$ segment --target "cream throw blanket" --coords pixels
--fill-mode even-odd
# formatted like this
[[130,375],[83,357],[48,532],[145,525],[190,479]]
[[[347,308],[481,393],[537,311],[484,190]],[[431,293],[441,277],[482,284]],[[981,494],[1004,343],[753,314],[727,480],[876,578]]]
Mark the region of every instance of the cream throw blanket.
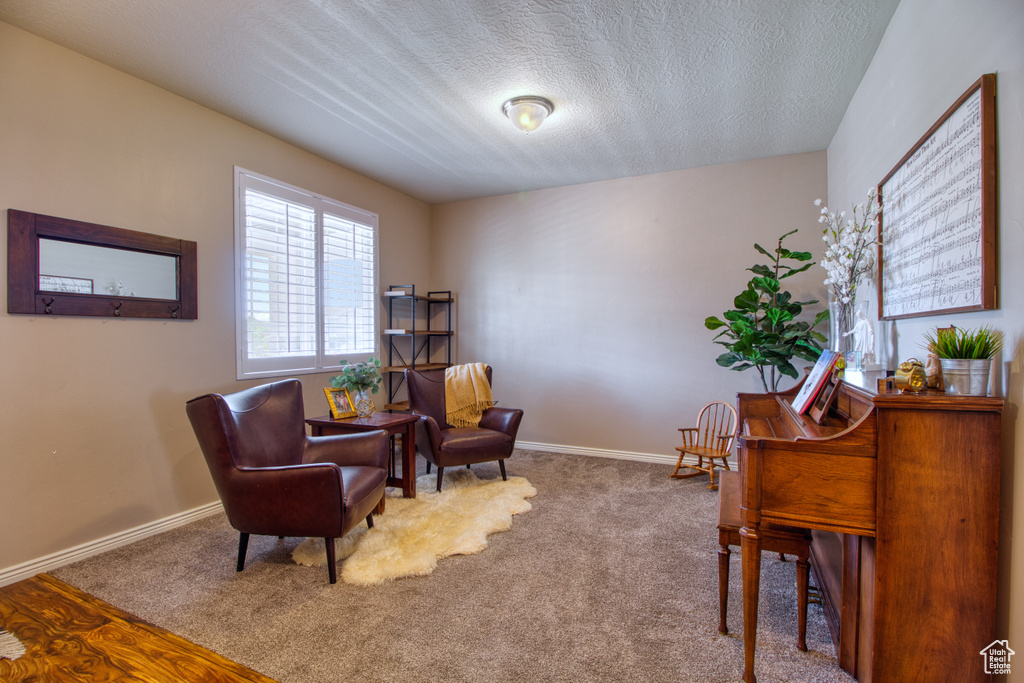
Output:
[[494,405],[490,386],[486,376],[486,365],[482,363],[473,363],[448,367],[445,372],[445,392],[446,420],[452,427],[478,427],[483,411]]

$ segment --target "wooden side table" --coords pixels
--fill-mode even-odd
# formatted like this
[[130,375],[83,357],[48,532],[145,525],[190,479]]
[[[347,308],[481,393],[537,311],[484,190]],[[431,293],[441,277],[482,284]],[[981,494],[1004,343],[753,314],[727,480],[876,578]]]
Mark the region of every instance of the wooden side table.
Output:
[[368,418],[355,417],[336,420],[329,415],[304,420],[310,425],[313,437],[334,434],[347,434],[378,430],[386,430],[390,436],[400,436],[402,444],[402,477],[395,476],[392,458],[389,458],[388,486],[401,486],[404,498],[416,498],[415,463],[416,450],[415,441],[415,425],[420,416],[409,414],[376,412]]

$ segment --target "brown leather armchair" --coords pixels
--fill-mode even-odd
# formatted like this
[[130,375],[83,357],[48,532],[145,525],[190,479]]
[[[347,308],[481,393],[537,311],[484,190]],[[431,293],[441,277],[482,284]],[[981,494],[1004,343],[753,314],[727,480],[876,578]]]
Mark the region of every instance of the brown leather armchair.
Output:
[[[447,423],[445,405],[445,370],[405,371],[411,412],[418,415],[416,444],[428,461],[427,470],[429,474],[431,462],[438,467],[437,491],[441,490],[444,467],[467,465],[498,460],[503,480],[507,478],[504,461],[513,453],[516,435],[523,415],[523,410],[493,407],[484,411],[478,427],[455,428]],[[486,370],[487,380],[491,382],[492,370],[488,365]]]
[[325,539],[330,584],[336,582],[335,538],[341,537],[365,518],[372,528],[371,514],[385,494],[389,440],[386,431],[309,438],[306,434],[300,381],[289,379],[225,395],[209,394],[188,401],[185,408],[232,527],[240,532],[237,571],[243,570],[249,534],[321,537]]

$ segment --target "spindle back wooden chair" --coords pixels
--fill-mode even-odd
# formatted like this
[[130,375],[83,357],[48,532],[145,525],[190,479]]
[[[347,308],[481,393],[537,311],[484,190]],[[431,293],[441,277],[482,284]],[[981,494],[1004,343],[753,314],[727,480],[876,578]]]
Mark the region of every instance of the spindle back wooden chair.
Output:
[[[693,477],[705,473],[709,474],[710,480],[708,488],[713,490],[718,488],[714,478],[714,469],[718,467],[730,470],[728,459],[731,453],[737,427],[737,415],[735,410],[730,404],[722,402],[711,402],[704,406],[699,414],[696,427],[680,429],[684,445],[675,448],[680,454],[674,471],[670,476],[677,479]],[[697,464],[683,463],[684,457],[688,454],[697,457]],[[680,474],[679,470],[683,467],[697,471]]]

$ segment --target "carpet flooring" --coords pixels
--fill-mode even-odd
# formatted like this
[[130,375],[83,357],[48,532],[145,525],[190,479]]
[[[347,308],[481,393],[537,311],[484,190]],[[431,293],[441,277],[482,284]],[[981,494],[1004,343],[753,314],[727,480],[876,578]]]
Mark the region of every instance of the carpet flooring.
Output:
[[[671,682],[738,681],[742,672],[740,553],[733,552],[728,636],[718,634],[716,491],[707,490],[705,478],[670,480],[671,466],[518,450],[508,462],[509,474],[526,477],[538,490],[531,513],[518,517],[511,530],[492,535],[484,553],[442,559],[434,574],[365,587],[328,583],[325,568],[296,566],[289,555],[302,538],[251,537],[246,570],[234,572],[237,533],[219,515],[53,571],[53,575],[127,611],[283,683],[388,682]],[[756,668],[759,681],[812,681],[846,683],[854,680],[838,667],[820,606],[809,607],[806,654],[796,649],[795,565],[764,554]],[[480,478],[499,477],[496,464],[473,467]]]

